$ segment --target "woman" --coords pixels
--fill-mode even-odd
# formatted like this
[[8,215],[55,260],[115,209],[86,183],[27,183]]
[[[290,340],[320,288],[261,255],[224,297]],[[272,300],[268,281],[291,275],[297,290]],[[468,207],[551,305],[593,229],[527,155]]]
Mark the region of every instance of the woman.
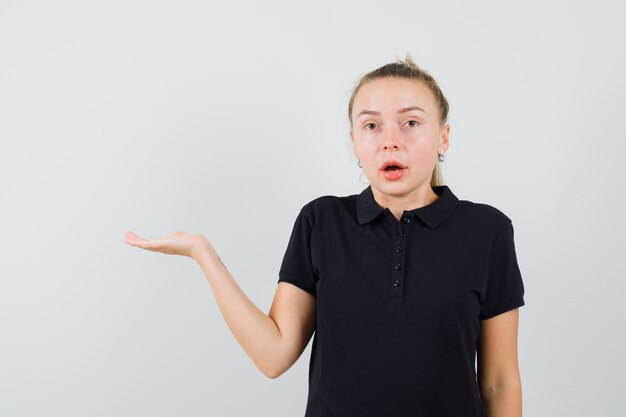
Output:
[[306,417],[357,417],[452,416],[522,417],[521,385],[517,355],[518,307],[524,306],[524,288],[516,257],[511,219],[493,206],[458,199],[442,181],[439,166],[449,146],[448,103],[432,76],[415,64],[409,54],[405,61],[388,64],[363,76],[355,87],[349,103],[350,136],[358,163],[371,184],[358,195],[319,197],[303,206],[295,222],[280,269],[278,286],[268,315],[255,306],[237,284],[205,236],[180,233],[149,241],[127,231],[126,242],[144,249],[187,256],[197,261],[206,275],[225,321],[245,351],[264,374],[274,379],[289,369],[302,353],[313,335]]

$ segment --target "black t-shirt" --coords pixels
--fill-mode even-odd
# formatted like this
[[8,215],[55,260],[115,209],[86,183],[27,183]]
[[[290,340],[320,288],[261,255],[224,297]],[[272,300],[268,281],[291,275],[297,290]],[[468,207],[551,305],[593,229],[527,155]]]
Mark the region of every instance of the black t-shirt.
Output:
[[487,204],[458,199],[447,186],[431,186],[438,198],[429,205],[404,212],[400,222],[389,209],[380,207],[374,199],[370,185],[358,195],[319,197],[303,206],[295,222],[277,280],[291,283],[316,296],[316,325],[309,366],[309,391],[305,417],[461,417],[484,417],[485,412],[479,396],[475,363],[481,321],[524,305],[524,287],[516,256],[512,222],[503,212]]

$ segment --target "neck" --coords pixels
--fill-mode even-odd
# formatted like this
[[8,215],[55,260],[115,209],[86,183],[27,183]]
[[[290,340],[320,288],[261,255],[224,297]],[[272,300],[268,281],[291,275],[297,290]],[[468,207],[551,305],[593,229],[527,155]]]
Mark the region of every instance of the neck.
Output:
[[399,220],[405,210],[411,210],[429,205],[436,201],[439,197],[432,189],[431,185],[429,183],[424,186],[419,187],[405,194],[386,194],[372,187],[372,193],[377,204],[383,208],[388,208]]

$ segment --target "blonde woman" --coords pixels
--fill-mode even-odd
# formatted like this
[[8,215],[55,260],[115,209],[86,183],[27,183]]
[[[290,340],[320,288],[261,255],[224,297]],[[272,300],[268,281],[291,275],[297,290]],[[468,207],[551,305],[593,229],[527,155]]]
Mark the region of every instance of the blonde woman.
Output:
[[524,286],[516,258],[512,220],[501,211],[487,204],[459,199],[443,181],[439,166],[444,161],[449,144],[448,103],[433,77],[407,57],[403,62],[390,63],[363,76],[356,85],[349,103],[350,137],[357,163],[370,182],[358,195],[318,197],[304,205],[297,216],[280,269],[277,288],[269,313],[265,315],[242,291],[205,236],[181,232],[151,241],[127,231],[126,243],[145,249],[187,256],[197,261],[206,275],[221,312],[232,333],[261,372],[271,378],[279,377],[293,365],[314,335],[309,367],[309,391],[305,417],[417,417],[522,417],[521,383],[517,355],[518,308],[524,305]]

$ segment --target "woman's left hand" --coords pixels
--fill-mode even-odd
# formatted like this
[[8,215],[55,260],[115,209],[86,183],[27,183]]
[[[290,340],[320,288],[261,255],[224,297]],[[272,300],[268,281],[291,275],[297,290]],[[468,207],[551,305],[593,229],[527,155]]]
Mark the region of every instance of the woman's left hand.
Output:
[[125,232],[125,243],[148,250],[168,254],[172,254],[186,256],[193,258],[199,247],[208,242],[204,236],[200,234],[191,235],[181,231],[176,231],[174,234],[160,238],[151,240],[140,237],[131,231]]

